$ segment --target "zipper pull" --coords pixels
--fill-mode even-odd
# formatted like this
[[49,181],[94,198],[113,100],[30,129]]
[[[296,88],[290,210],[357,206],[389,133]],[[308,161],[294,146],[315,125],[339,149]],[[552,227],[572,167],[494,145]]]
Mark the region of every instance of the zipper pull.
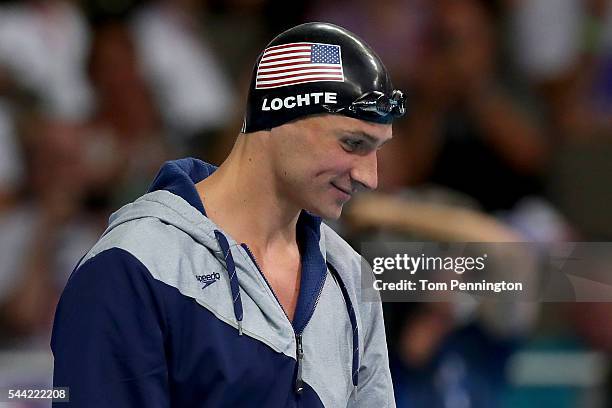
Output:
[[297,374],[295,388],[296,393],[301,394],[304,388],[303,383],[302,377],[302,373],[303,355],[304,355],[302,341],[302,334],[296,334],[296,345],[297,367]]

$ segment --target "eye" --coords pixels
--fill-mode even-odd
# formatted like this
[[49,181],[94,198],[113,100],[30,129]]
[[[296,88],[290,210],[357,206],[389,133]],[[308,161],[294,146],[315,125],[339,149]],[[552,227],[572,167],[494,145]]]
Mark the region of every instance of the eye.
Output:
[[350,152],[357,150],[363,146],[363,141],[359,139],[356,139],[348,138],[342,140],[345,150],[350,151],[352,151]]

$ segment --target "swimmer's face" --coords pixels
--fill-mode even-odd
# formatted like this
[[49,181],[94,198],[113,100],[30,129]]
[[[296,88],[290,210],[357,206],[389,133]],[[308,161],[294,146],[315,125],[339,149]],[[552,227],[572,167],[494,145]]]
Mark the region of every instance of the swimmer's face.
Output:
[[392,126],[388,124],[377,124],[343,116],[326,114],[312,116],[271,129],[271,138],[273,167],[281,192],[299,207],[324,218],[335,219],[340,216],[343,206],[357,190],[369,190],[377,188],[377,150],[392,138]]

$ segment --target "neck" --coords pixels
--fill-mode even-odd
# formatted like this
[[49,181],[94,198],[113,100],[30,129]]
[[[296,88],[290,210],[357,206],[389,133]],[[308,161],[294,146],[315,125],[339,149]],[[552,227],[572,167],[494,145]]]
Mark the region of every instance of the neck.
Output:
[[264,252],[273,247],[291,245],[296,245],[296,225],[301,209],[289,202],[283,195],[275,182],[274,173],[266,153],[266,135],[240,135],[231,153],[223,163],[211,176],[196,184],[197,190],[207,212],[207,216],[238,242],[245,242]]

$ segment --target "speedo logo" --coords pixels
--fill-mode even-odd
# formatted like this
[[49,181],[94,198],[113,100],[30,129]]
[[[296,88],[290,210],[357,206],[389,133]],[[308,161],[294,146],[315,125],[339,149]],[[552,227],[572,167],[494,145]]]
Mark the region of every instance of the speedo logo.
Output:
[[212,273],[214,274],[204,275],[197,275],[195,276],[196,278],[199,282],[204,284],[201,289],[203,289],[219,280],[220,278],[220,274],[218,273]]

